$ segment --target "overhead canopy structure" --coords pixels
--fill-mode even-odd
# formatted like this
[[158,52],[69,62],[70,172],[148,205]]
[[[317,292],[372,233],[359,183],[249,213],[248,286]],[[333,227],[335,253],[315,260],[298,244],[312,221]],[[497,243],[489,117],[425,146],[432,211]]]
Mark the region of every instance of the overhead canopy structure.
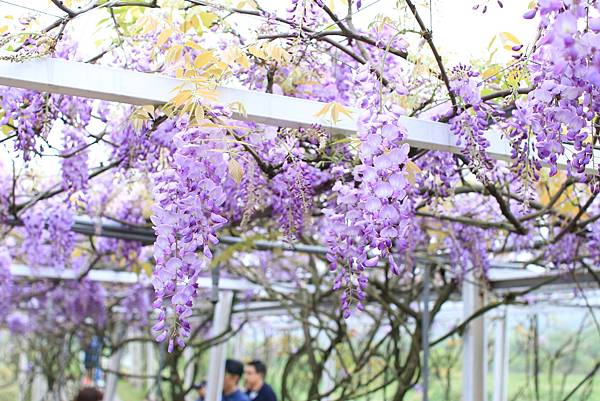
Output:
[[[139,105],[167,103],[172,97],[175,90],[186,82],[175,78],[58,59],[45,59],[20,63],[0,62],[0,85],[9,86]],[[235,119],[292,128],[319,126],[335,134],[352,136],[357,130],[360,110],[352,109],[351,117],[333,123],[317,116],[326,105],[320,102],[239,89],[220,87],[217,91],[220,103],[240,102],[245,111],[232,114]],[[464,385],[464,401],[481,401],[485,399],[485,386],[474,384],[485,382],[486,348],[483,316],[466,325],[464,353],[465,371],[470,380]],[[414,148],[460,153],[462,149],[448,124],[403,117],[402,122],[407,131],[406,141]],[[139,241],[148,244],[154,242],[154,234],[151,229],[104,223],[99,224],[80,218],[71,229],[78,233]],[[503,289],[528,286],[532,287],[574,280],[578,282],[591,281],[596,273],[592,272],[571,277],[567,275],[537,275],[508,277],[492,280],[491,289]],[[225,319],[229,319],[232,291],[257,288],[254,284],[235,280],[221,279],[219,286],[225,293],[217,307],[213,327],[217,334],[223,329]],[[254,249],[275,249],[322,254],[326,252],[326,247],[308,244],[290,244],[273,241],[250,241]],[[485,292],[475,283],[467,282],[463,287],[465,320],[469,319],[472,313],[485,302]],[[11,270],[14,275],[61,279],[76,279],[77,275],[72,272],[22,266],[13,266]],[[498,132],[489,131],[487,137],[490,143],[487,153],[493,158],[500,160],[511,160],[511,143]],[[137,277],[132,273],[112,271],[92,270],[89,274],[89,279],[127,284],[137,282]],[[219,373],[209,379],[209,400],[215,400],[222,378]],[[222,348],[216,347],[212,353],[212,366],[222,366],[224,354]],[[220,236],[221,243],[235,244],[246,240],[237,237]],[[207,288],[212,287],[212,280],[201,279],[200,285]],[[500,355],[503,365],[498,367],[498,372],[505,372],[506,356]],[[506,382],[497,385],[497,392],[505,392]],[[557,162],[560,167],[566,167],[566,156]],[[491,267],[516,267],[498,262]],[[596,171],[598,166],[594,161],[588,169]],[[429,305],[428,294],[423,300],[423,305]],[[431,262],[430,258],[418,260],[418,263]],[[424,341],[425,356],[430,342]],[[600,160],[600,151],[596,156],[592,160]],[[424,337],[428,332],[428,326],[424,326]],[[14,220],[8,224],[20,224]]]
[[[60,59],[48,58],[15,63],[0,60],[0,85],[29,89],[138,105],[151,105],[164,104],[171,100],[179,87],[187,85],[186,81],[164,75],[143,73],[134,71]],[[342,135],[353,135],[358,129],[357,119],[361,114],[361,110],[350,108],[352,119],[340,114],[340,121],[334,122],[316,116],[327,104],[316,101],[228,87],[219,87],[215,89],[222,104],[238,103],[243,106],[244,112],[233,112],[233,118],[240,120],[292,128],[320,126],[330,132]],[[458,154],[462,152],[462,147],[458,145],[458,139],[452,132],[448,124],[408,117],[400,117],[407,132],[406,142],[415,148],[442,151]],[[492,159],[511,161],[511,144],[500,132],[489,130],[487,137],[490,144],[486,152]],[[594,150],[594,156],[587,172],[596,173],[600,164],[600,150]],[[566,168],[567,157],[562,154],[557,163],[560,168]],[[565,155],[573,152],[572,145],[565,145]]]

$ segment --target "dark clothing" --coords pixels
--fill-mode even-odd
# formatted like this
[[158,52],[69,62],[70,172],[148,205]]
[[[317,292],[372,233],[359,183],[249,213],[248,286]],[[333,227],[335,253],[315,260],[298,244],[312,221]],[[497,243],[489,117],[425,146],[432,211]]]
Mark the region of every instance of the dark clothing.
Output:
[[246,393],[248,396],[250,401],[277,401],[277,398],[271,386],[265,383],[258,392],[252,392],[248,390]]
[[242,392],[239,389],[234,392],[228,395],[223,394],[222,399],[222,401],[249,401],[249,400],[246,394]]

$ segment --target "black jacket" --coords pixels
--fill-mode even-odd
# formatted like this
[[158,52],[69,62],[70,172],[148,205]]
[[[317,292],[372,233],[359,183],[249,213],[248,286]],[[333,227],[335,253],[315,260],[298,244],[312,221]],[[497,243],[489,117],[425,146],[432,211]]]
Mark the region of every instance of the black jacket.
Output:
[[269,385],[265,383],[263,385],[256,395],[255,398],[251,398],[251,393],[252,392],[248,391],[246,393],[250,399],[250,401],[277,401],[277,398],[273,390],[270,385]]

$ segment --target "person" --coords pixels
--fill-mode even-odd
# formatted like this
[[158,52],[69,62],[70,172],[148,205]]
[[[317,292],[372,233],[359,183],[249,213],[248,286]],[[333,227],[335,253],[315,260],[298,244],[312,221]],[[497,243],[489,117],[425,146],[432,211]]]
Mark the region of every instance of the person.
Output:
[[244,372],[244,366],[239,360],[227,359],[225,365],[225,373],[223,383],[223,392],[222,401],[249,401],[247,395],[238,389],[239,382]]
[[74,400],[75,401],[102,401],[103,397],[103,393],[98,389],[94,387],[83,387],[78,393]]
[[206,397],[206,381],[203,381],[199,383],[194,385],[194,387],[197,391],[197,393],[198,397],[196,401],[204,401]]
[[261,360],[253,360],[245,365],[244,369],[246,389],[246,393],[251,401],[277,401],[276,396],[271,386],[265,382],[266,370],[267,372],[266,366]]

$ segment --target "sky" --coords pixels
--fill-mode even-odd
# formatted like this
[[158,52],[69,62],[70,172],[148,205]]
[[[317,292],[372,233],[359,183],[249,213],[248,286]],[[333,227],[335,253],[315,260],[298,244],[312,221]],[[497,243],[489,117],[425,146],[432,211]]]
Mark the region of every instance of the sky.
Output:
[[[430,0],[415,0],[422,16],[427,25],[432,27],[434,40],[448,67],[461,62],[466,63],[475,59],[486,59],[490,52],[488,48],[491,39],[502,32],[510,32],[525,44],[531,42],[534,37],[536,26],[535,21],[524,20],[521,15],[526,11],[527,3],[522,0],[503,0],[504,7],[500,8],[495,0],[431,0],[433,4],[429,7]],[[41,27],[48,25],[64,14],[48,0],[0,0],[0,27],[11,23],[10,17],[16,18],[27,15],[39,15]],[[98,43],[104,35],[105,40],[113,32],[98,33],[97,22],[107,16],[106,11],[96,11],[71,21],[70,26],[80,41],[79,51],[84,59],[95,56],[99,53]],[[352,18],[356,26],[364,28],[379,15],[396,17],[398,13],[395,9],[397,4],[404,4],[404,0],[362,0],[362,7]],[[278,11],[278,14],[284,16],[289,0],[257,0],[264,8]],[[246,29],[252,29],[263,19],[244,17],[235,20]],[[343,0],[326,0],[338,15],[344,15],[346,10]],[[40,169],[48,174],[57,174],[57,169],[49,168],[48,163],[55,164],[55,162],[44,160]],[[511,52],[501,49],[495,55],[496,61],[509,60]],[[482,14],[480,10],[473,10],[473,4],[489,2],[487,13]],[[417,28],[416,23],[412,17],[406,20],[406,28]],[[5,147],[0,147],[0,155],[11,151]],[[86,5],[86,1],[71,0],[76,4]],[[218,0],[214,0],[215,3],[222,3]],[[233,4],[240,2],[233,0]]]
[[[452,64],[486,56],[489,52],[487,48],[491,39],[502,32],[510,32],[526,44],[534,38],[536,25],[535,21],[522,19],[522,15],[527,9],[527,2],[523,0],[503,0],[503,9],[498,6],[496,0],[431,0],[431,18],[429,4],[430,0],[416,0],[425,23],[432,26],[434,40],[446,60]],[[23,7],[26,7],[57,16],[64,14],[48,0],[0,0],[0,26],[4,25],[3,19],[8,15],[20,15],[33,12]],[[364,27],[379,14],[393,16],[396,3],[404,4],[403,0],[363,0],[361,10],[355,14],[354,20],[357,25]],[[100,17],[96,14],[77,19],[73,24],[92,55],[96,33],[95,23]],[[263,7],[282,10],[290,3],[286,0],[258,0]],[[334,4],[334,9],[341,15],[345,11],[344,0],[325,0]],[[40,13],[46,23],[52,22],[55,17]],[[245,18],[250,27],[257,22],[251,18]],[[488,11],[483,15],[480,10],[488,3]],[[478,10],[473,10],[473,5],[482,3]],[[499,57],[510,57],[507,51]],[[406,23],[416,25],[411,19]],[[233,0],[233,5],[239,1]]]

